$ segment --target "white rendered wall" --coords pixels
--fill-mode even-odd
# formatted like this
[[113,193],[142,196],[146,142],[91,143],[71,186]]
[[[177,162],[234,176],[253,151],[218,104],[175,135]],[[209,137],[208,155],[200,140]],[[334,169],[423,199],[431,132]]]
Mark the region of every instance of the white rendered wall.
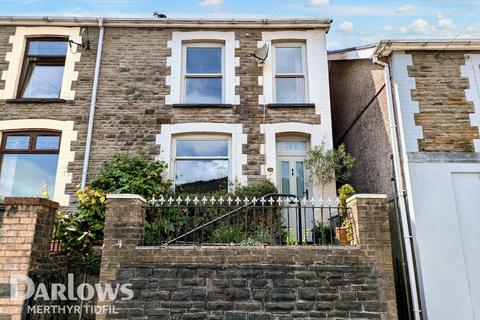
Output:
[[424,296],[428,318],[433,320],[446,319],[480,320],[480,279],[479,275],[480,251],[480,163],[410,163],[409,167],[411,182],[411,201],[416,220],[417,261],[420,265]]

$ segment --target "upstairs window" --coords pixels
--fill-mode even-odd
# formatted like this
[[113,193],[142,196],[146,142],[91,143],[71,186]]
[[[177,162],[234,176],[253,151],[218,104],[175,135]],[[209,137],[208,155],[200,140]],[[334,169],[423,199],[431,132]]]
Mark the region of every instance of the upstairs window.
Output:
[[204,193],[212,191],[228,191],[230,147],[230,143],[228,138],[224,136],[202,135],[200,136],[189,136],[176,138],[174,154],[175,154],[175,184],[179,191],[193,193]]
[[42,39],[32,38],[27,40],[27,48],[25,58],[22,69],[18,98],[29,99],[56,99],[60,98],[66,57],[68,46],[68,41],[64,39],[52,38],[54,39]]
[[274,58],[275,96],[275,103],[306,103],[305,66],[305,46],[302,44],[275,44]]
[[60,143],[60,134],[55,132],[9,132],[3,133],[0,151],[0,196],[40,196],[43,192],[47,192],[51,198],[54,191]]
[[185,46],[184,81],[184,103],[189,104],[221,104],[223,101],[223,86],[224,78],[223,55],[223,46],[211,44],[190,44]]

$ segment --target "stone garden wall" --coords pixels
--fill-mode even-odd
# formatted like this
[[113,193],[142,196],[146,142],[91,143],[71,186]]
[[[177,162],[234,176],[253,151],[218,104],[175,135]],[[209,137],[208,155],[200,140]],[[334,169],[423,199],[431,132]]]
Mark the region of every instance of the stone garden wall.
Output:
[[114,305],[118,315],[97,315],[97,319],[293,319],[341,318],[348,319],[397,319],[385,196],[358,195],[348,201],[353,213],[356,246],[338,247],[308,246],[270,246],[264,247],[218,246],[150,247],[140,246],[143,232],[143,201],[139,196],[115,195],[108,198],[106,218],[105,239],[100,280],[104,283],[124,284],[131,283],[135,294],[132,300],[103,301],[98,305]]

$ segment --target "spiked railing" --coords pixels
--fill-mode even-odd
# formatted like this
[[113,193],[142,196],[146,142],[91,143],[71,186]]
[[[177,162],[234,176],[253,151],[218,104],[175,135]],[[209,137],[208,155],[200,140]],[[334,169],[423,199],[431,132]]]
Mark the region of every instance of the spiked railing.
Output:
[[146,209],[145,237],[144,244],[149,245],[233,244],[242,245],[281,245],[312,244],[335,245],[338,241],[335,229],[341,226],[342,220],[337,200],[307,199],[298,199],[295,195],[287,194],[269,194],[258,198],[221,197],[192,196],[151,199]]

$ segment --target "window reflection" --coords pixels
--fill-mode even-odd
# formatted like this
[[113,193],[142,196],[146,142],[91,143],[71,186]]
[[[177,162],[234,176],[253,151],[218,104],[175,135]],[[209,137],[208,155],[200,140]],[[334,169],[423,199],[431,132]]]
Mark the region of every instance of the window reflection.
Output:
[[176,152],[177,156],[228,156],[228,140],[178,140]]
[[186,59],[184,69],[185,76],[184,89],[184,102],[192,104],[218,104],[223,102],[223,48],[218,46],[207,46],[203,47],[196,45],[190,45],[185,48]]
[[38,196],[46,190],[51,197],[53,195],[58,158],[58,154],[5,154],[3,157],[0,179],[0,196]]
[[15,136],[11,135],[13,136],[7,136],[6,141],[5,149],[10,150],[26,150],[29,148],[30,136]]
[[27,80],[27,84],[24,91],[23,98],[59,98],[63,79],[64,66],[43,66],[33,63]]
[[186,78],[186,103],[195,103],[199,104],[203,103],[207,104],[222,103],[222,78]]
[[227,190],[228,186],[228,160],[177,160],[175,178],[177,187],[180,187],[184,192],[203,193],[213,191]]
[[228,190],[229,162],[229,145],[228,140],[209,140],[201,139],[177,139],[176,144],[175,179],[176,186],[181,192],[202,193],[221,190],[225,191]]
[[36,140],[36,149],[43,150],[55,150],[59,149],[60,137],[58,136],[38,136]]

